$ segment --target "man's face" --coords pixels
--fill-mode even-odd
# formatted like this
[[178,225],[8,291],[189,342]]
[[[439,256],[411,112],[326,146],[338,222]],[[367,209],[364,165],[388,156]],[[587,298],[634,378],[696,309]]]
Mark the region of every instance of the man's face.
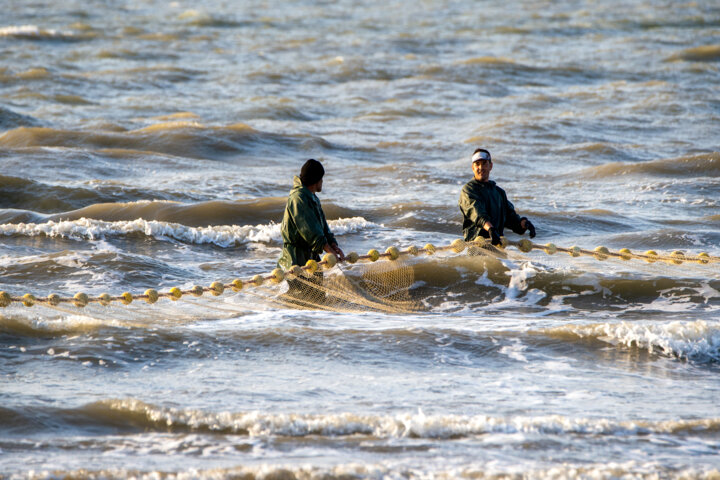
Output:
[[311,192],[316,193],[321,192],[322,190],[323,183],[323,179],[320,179],[317,183],[308,187]]
[[489,180],[489,176],[492,169],[492,162],[487,160],[481,160],[483,159],[473,162],[472,167],[475,179],[481,182],[486,182]]

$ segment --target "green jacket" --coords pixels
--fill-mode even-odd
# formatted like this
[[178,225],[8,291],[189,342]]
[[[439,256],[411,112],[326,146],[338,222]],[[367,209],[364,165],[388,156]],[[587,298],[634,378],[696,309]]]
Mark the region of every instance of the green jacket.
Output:
[[294,265],[304,266],[309,259],[320,260],[319,254],[323,251],[324,244],[332,245],[337,243],[334,236],[330,231],[318,197],[303,186],[299,177],[295,176],[293,180],[293,187],[289,194],[281,228],[283,243],[283,251],[278,263],[279,267],[287,269]]
[[493,225],[499,235],[503,235],[504,228],[509,228],[516,233],[521,234],[526,231],[521,226],[521,217],[517,214],[513,205],[507,198],[505,191],[496,185],[495,181],[481,182],[473,179],[462,187],[459,202],[459,206],[463,216],[463,234],[466,241],[474,240],[478,235],[489,239],[489,234],[483,228],[484,223],[488,221]]

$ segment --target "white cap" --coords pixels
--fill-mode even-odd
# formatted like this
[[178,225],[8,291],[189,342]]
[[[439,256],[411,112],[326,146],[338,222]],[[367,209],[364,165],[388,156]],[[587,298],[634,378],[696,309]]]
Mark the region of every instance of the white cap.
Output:
[[483,160],[492,162],[489,152],[482,150],[473,154],[472,159],[472,163]]

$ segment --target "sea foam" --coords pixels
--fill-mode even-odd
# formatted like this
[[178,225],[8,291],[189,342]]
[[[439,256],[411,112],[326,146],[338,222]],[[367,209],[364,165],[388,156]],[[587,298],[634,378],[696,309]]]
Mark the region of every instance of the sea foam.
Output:
[[[141,234],[161,240],[174,240],[191,244],[212,244],[222,247],[229,247],[256,242],[267,243],[281,243],[281,225],[274,223],[255,225],[225,225],[202,227],[191,227],[176,223],[138,219],[130,221],[118,221],[110,222],[85,218],[74,220],[49,221],[44,223],[34,223],[6,224],[0,225],[0,234],[6,235],[59,237],[80,240],[96,240],[111,236],[122,236],[136,234]],[[354,217],[328,221],[328,223],[333,233],[340,235],[352,233],[377,226],[361,217]]]
[[191,469],[187,471],[170,472],[164,469],[143,471],[125,468],[115,468],[99,470],[84,469],[72,471],[32,471],[25,475],[7,477],[13,480],[17,478],[39,480],[62,478],[102,479],[107,480],[120,479],[155,480],[159,478],[170,480],[216,480],[220,478],[241,478],[245,480],[271,480],[282,479],[305,480],[345,480],[349,479],[388,480],[405,480],[412,479],[435,480],[461,479],[492,480],[504,479],[511,480],[520,480],[528,478],[554,480],[642,479],[655,480],[659,478],[696,479],[716,479],[719,470],[700,467],[687,468],[680,471],[651,462],[607,462],[574,464],[566,463],[553,467],[538,466],[528,469],[492,462],[474,462],[462,465],[424,466],[410,464],[405,460],[398,458],[374,464],[360,463],[346,463],[329,466],[308,464],[296,465],[285,462],[206,469]]
[[720,323],[700,320],[689,322],[676,321],[667,323],[633,322],[605,323],[586,325],[567,325],[546,330],[551,335],[560,335],[569,334],[584,338],[593,338],[613,345],[645,349],[652,353],[657,353],[697,361],[720,361]]
[[681,419],[669,421],[619,421],[608,418],[573,418],[560,415],[495,417],[483,415],[426,415],[422,412],[390,415],[364,415],[352,413],[309,414],[254,412],[225,412],[215,413],[198,410],[161,407],[149,404],[133,398],[102,401],[86,406],[94,415],[115,418],[119,415],[140,421],[143,428],[178,431],[194,431],[244,435],[261,437],[275,435],[298,437],[313,435],[328,436],[369,435],[379,438],[431,438],[440,439],[463,438],[487,434],[511,434],[522,433],[563,435],[567,434],[588,435],[620,435],[679,434],[690,432],[715,431],[720,427],[720,418]]
[[21,25],[19,26],[10,26],[0,28],[0,37],[10,37],[32,39],[72,39],[75,35],[69,32],[63,32],[52,29],[43,29],[34,25]]

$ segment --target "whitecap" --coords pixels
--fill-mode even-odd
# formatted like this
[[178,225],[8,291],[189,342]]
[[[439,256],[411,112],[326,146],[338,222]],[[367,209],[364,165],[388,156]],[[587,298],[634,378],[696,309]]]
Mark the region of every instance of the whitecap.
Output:
[[695,321],[676,321],[665,323],[635,322],[603,323],[587,325],[568,325],[546,330],[549,334],[573,334],[579,337],[590,337],[615,346],[634,347],[644,349],[651,353],[658,353],[675,357],[700,361],[720,361],[720,322]]
[[[222,247],[231,247],[243,244],[256,243],[282,243],[281,225],[274,223],[255,225],[224,225],[201,227],[191,227],[180,224],[161,221],[150,221],[139,218],[131,221],[117,221],[111,222],[85,218],[74,220],[49,221],[44,223],[34,223],[6,224],[0,225],[0,234],[6,235],[41,236],[68,238],[79,240],[101,240],[109,236],[122,236],[136,234],[141,234],[161,240],[174,240],[191,244],[212,244]],[[328,221],[330,228],[337,236],[356,232],[377,226],[361,217],[353,217]]]

